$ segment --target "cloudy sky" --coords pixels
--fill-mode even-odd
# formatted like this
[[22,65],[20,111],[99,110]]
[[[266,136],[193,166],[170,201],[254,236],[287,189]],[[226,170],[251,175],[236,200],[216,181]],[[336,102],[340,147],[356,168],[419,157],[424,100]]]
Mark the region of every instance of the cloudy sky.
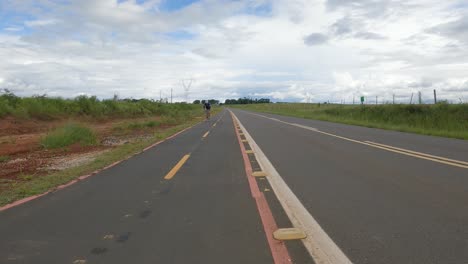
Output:
[[20,95],[41,95],[72,97],[83,94],[109,98],[116,94],[121,97],[150,98],[168,97],[172,87],[176,101],[186,100],[181,80],[193,80],[188,96],[189,100],[210,98],[267,97],[274,101],[321,102],[325,101],[350,103],[363,94],[369,102],[393,101],[393,94],[397,102],[409,102],[411,94],[422,93],[422,99],[428,102],[432,101],[432,91],[436,88],[439,99],[447,99],[453,102],[468,101],[468,0],[462,0],[194,0],[0,0],[0,88],[7,88]]

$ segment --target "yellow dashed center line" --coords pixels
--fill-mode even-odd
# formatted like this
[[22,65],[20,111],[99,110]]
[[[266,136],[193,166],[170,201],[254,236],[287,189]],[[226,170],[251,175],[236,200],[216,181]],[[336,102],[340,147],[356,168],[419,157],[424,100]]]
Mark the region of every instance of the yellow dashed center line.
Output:
[[[445,158],[418,152],[403,149],[385,145],[366,141],[366,143],[370,146],[381,149],[401,154],[414,157],[444,164],[462,168],[468,169],[468,165],[462,165],[466,162],[461,161],[457,161]],[[460,163],[455,163],[458,162]]]
[[321,131],[315,128],[309,127],[302,125],[291,123],[286,122],[273,118],[269,118],[265,116],[259,115],[258,116],[280,122],[290,125],[310,130],[319,133],[337,138],[348,141],[380,149],[400,154],[414,157],[431,161],[448,165],[463,168],[468,169],[468,163],[464,161],[461,161],[433,155],[428,154],[409,150],[382,144],[369,141],[362,141],[356,140],[349,138]]
[[180,169],[187,160],[189,159],[190,155],[191,154],[187,154],[174,166],[164,178],[164,179],[168,180],[172,179],[175,175]]
[[384,150],[405,155],[414,157],[431,161],[444,164],[462,168],[468,168],[468,166],[463,164],[465,162],[452,160],[446,158],[413,151],[403,149],[385,145],[368,141],[364,141],[364,142],[344,137],[321,131],[316,131],[316,132],[331,136],[345,140],[357,143]]
[[468,167],[468,162],[461,161],[438,156],[419,152],[401,148],[396,147],[392,146],[386,145],[379,143],[368,141],[364,141],[367,143],[376,145],[384,147],[402,151],[417,155],[432,158],[449,162],[454,163],[458,163],[462,165],[467,165]]

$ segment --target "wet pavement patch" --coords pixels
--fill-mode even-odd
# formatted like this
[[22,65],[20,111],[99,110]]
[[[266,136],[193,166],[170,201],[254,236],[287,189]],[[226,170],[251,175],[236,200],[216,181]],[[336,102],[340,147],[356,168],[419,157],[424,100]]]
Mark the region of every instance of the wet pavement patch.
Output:
[[124,242],[128,241],[129,237],[130,239],[131,233],[132,232],[129,232],[122,234],[117,238],[116,242],[120,243],[124,243]]
[[95,247],[97,248],[93,248],[91,251],[92,254],[98,255],[106,253],[108,250],[107,248],[101,247]]
[[142,218],[146,218],[150,216],[151,212],[150,210],[145,210],[141,212],[140,211],[139,217]]

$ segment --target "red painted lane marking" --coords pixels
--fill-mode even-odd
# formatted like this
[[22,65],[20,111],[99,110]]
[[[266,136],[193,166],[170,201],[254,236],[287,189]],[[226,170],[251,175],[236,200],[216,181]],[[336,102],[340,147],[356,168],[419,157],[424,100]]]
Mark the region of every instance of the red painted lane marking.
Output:
[[97,174],[105,170],[115,166],[120,163],[133,157],[138,154],[142,153],[162,143],[163,142],[173,138],[182,133],[190,129],[197,124],[191,126],[180,131],[168,137],[149,146],[144,149],[140,152],[132,155],[122,160],[113,163],[103,168],[96,170],[89,174],[80,176],[73,180],[60,186],[54,187],[41,194],[30,196],[0,207],[0,212],[4,211],[6,210],[20,205],[36,199],[46,195],[47,194],[63,189],[72,185],[80,181]]
[[[256,202],[257,207],[264,229],[267,239],[273,258],[275,264],[286,264],[292,263],[291,258],[287,249],[284,242],[273,239],[273,232],[278,229],[272,213],[267,201],[263,193],[259,190],[258,185],[255,179],[252,175],[252,168],[244,146],[241,141],[241,139],[238,131],[235,129],[237,137],[241,150],[244,162],[246,174],[252,195]],[[235,117],[232,114],[233,122]]]

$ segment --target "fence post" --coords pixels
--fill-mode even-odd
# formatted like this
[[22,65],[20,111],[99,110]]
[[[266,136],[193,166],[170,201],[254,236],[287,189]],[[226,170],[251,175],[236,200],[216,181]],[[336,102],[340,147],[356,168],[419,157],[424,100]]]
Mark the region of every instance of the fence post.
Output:
[[435,89],[433,90],[434,94],[434,104],[438,104],[437,103],[436,90]]

